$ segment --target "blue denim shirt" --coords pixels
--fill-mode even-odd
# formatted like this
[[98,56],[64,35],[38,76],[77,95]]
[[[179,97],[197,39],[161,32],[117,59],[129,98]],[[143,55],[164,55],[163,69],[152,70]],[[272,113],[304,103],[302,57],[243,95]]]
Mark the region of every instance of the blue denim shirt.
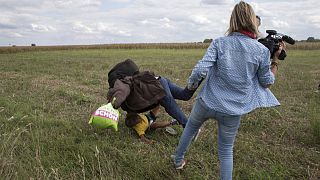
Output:
[[196,86],[205,73],[207,76],[204,85],[198,95],[198,98],[202,98],[205,103],[208,107],[217,111],[231,115],[241,115],[249,112],[259,107],[267,107],[281,105],[269,89],[264,87],[270,84],[274,84],[275,78],[270,69],[270,54],[269,50],[256,40],[251,38],[246,35],[236,32],[228,36],[219,38],[212,42],[202,60],[199,61],[194,68],[191,75],[188,80],[188,86],[191,87]]

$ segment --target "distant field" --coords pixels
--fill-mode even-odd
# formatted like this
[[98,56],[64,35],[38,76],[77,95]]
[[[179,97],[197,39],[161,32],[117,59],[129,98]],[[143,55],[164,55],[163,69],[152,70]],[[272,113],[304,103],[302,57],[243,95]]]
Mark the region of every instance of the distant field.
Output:
[[[1,49],[0,65],[0,179],[217,179],[219,167],[217,151],[217,124],[213,121],[206,122],[198,141],[193,143],[186,156],[188,163],[184,171],[176,171],[170,158],[176,147],[182,131],[181,127],[174,127],[178,132],[178,136],[170,136],[161,129],[149,133],[148,137],[157,141],[154,145],[146,145],[140,142],[136,134],[124,125],[123,116],[119,124],[119,132],[96,130],[88,125],[89,114],[105,102],[108,87],[106,74],[113,65],[127,58],[131,58],[144,70],[153,70],[156,74],[167,77],[179,85],[184,86],[193,66],[202,57],[206,47],[200,48],[146,49],[68,48],[63,50],[46,48],[36,47],[27,47],[28,52],[12,53],[14,51]],[[243,117],[234,148],[234,179],[320,179],[320,138],[314,134],[317,129],[312,128],[311,122],[319,122],[320,112],[319,92],[316,91],[320,82],[320,50],[294,50],[301,45],[292,46],[285,61],[280,62],[276,83],[271,89],[278,98],[282,105],[276,108],[259,109]],[[179,102],[184,111],[189,114],[195,97],[188,102]],[[169,116],[162,112],[159,119],[170,120]],[[29,51],[30,48],[40,48],[35,51]]]
[[[1,47],[0,45],[0,54],[23,52],[36,51],[41,51],[48,50],[46,51],[59,50],[74,50],[97,49],[206,49],[209,45],[209,43],[203,43],[199,42],[197,43],[148,43],[126,44],[114,44],[80,45],[72,45],[50,46],[16,46],[8,47],[10,46],[5,47],[5,46]],[[294,44],[296,45],[288,45],[287,49],[294,50],[320,50],[320,42],[298,42]]]

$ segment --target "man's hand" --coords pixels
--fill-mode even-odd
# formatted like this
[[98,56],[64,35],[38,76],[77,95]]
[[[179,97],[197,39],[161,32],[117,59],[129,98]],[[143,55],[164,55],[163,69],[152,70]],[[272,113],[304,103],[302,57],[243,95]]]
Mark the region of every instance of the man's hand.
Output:
[[277,50],[274,54],[273,61],[277,61],[276,62],[280,60],[278,58],[282,50],[286,50],[286,45],[283,41],[279,43],[279,47],[278,52]]
[[194,91],[199,87],[202,82],[206,77],[207,76],[207,72],[201,72],[200,75],[200,80],[199,78],[198,82],[192,82],[189,78],[188,82],[187,87],[188,90]]

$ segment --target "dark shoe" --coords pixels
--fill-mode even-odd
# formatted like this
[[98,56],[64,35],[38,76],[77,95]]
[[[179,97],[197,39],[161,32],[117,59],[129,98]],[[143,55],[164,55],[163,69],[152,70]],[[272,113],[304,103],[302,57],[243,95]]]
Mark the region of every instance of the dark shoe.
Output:
[[170,125],[178,125],[179,123],[176,119],[172,119],[170,123]]
[[157,115],[156,117],[152,111],[150,111],[144,115],[148,118],[149,122],[151,121],[155,121],[157,119]]

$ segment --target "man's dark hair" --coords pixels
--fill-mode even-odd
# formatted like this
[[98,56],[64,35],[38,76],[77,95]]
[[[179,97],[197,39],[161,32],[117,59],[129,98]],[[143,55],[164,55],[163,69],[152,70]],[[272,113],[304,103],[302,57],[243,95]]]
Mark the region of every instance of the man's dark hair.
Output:
[[139,73],[139,69],[137,65],[130,59],[126,59],[125,61],[120,62],[113,67],[108,73],[108,78],[109,88],[113,88],[114,86],[115,81],[118,79],[122,79],[126,77],[127,76],[132,76]]

